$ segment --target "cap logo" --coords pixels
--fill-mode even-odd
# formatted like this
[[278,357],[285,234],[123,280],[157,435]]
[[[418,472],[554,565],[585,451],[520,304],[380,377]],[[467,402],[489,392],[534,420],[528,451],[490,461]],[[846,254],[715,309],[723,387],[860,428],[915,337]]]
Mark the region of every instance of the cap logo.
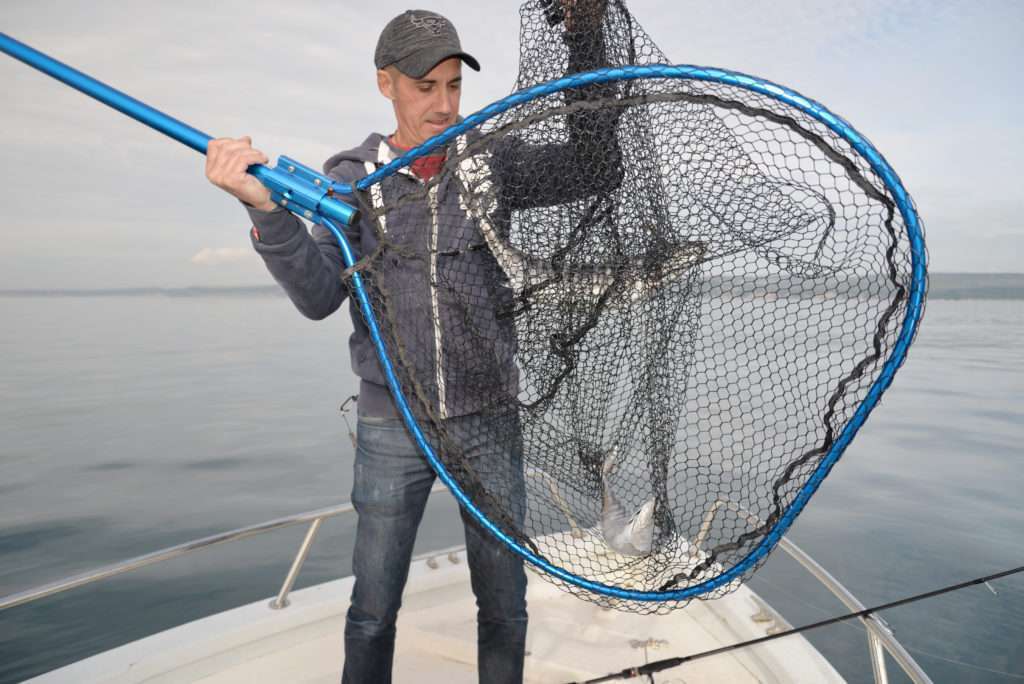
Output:
[[428,31],[435,36],[441,36],[444,32],[446,21],[439,17],[428,16],[422,17],[411,16],[410,21],[416,28]]

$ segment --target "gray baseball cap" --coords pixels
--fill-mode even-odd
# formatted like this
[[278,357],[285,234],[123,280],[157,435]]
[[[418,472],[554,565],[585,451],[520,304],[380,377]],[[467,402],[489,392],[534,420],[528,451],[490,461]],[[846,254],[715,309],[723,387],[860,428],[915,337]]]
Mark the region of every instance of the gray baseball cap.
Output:
[[375,53],[375,65],[379,69],[392,65],[411,78],[421,78],[442,61],[451,57],[458,57],[472,69],[479,71],[480,66],[476,59],[463,51],[455,28],[448,19],[436,13],[424,10],[408,10],[389,22],[380,35]]

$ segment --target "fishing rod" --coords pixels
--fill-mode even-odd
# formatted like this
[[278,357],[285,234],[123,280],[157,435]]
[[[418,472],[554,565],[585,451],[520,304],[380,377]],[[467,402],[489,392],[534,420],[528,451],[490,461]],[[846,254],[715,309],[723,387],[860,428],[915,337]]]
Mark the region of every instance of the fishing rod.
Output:
[[[205,155],[211,136],[83,73],[5,34],[0,32],[0,51],[60,81]],[[357,208],[337,198],[337,195],[352,195],[351,185],[336,182],[325,175],[286,156],[279,156],[276,167],[270,167],[260,164],[250,165],[247,170],[271,191],[271,198],[278,205],[305,219],[323,216],[349,226],[359,218]]]
[[[864,618],[874,613],[911,603],[979,584],[988,585],[989,581],[1013,575],[1024,571],[1024,565],[1015,568],[944,587],[861,610],[830,618],[762,637],[686,656],[663,659],[581,682],[574,682],[570,684],[596,684],[621,679],[629,679],[643,676],[652,677],[654,673],[680,666],[686,663],[759,644],[857,618]],[[990,585],[989,590],[995,592]]]

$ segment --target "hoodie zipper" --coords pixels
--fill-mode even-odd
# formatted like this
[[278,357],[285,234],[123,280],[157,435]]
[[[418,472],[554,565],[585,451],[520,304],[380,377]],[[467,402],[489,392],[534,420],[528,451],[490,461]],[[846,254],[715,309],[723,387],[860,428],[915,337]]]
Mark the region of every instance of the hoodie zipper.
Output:
[[437,267],[438,239],[439,227],[437,198],[438,184],[428,189],[428,204],[431,216],[430,273],[430,285],[433,327],[434,327],[435,359],[436,378],[439,410],[440,417],[445,420],[448,416],[446,389],[443,368],[442,338],[438,292]]

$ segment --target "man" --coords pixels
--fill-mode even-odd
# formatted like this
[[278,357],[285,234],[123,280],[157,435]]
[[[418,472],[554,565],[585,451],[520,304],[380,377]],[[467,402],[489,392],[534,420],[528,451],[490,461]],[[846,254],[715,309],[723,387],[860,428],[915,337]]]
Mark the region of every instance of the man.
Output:
[[[390,682],[395,638],[395,626],[415,536],[435,475],[408,436],[389,393],[365,325],[354,301],[350,303],[355,330],[349,343],[353,367],[360,380],[356,460],[352,499],[359,517],[352,565],[356,581],[346,622],[343,682],[354,684]],[[479,72],[478,60],[463,51],[453,25],[439,14],[412,9],[393,19],[381,33],[375,54],[378,90],[392,102],[397,126],[391,136],[372,134],[357,148],[334,155],[324,165],[325,173],[340,182],[352,183],[458,121],[463,63]],[[302,314],[319,320],[338,309],[348,293],[342,278],[344,266],[334,235],[318,224],[309,234],[300,220],[271,201],[269,191],[245,170],[249,165],[268,162],[268,158],[246,138],[211,140],[207,155],[207,178],[245,203],[253,224],[251,235],[254,247]],[[522,682],[527,620],[525,601],[526,580],[521,561],[462,511],[472,586],[478,605],[478,670],[481,683]],[[434,340],[433,335],[416,335],[419,329],[438,333],[437,345],[422,354],[438,364],[433,411],[463,446],[461,457],[486,469],[502,471],[511,498],[523,498],[521,441],[490,445],[472,437],[486,428],[480,405],[489,388],[445,396],[443,375],[465,367],[467,361],[447,362],[442,352],[461,343],[452,337],[455,326],[425,300],[410,307],[408,340]],[[520,207],[558,201],[564,181],[586,167],[578,157],[609,146],[601,138],[584,147],[576,143],[586,122],[570,123],[570,144],[535,150],[506,146],[495,154],[495,176],[508,206]],[[570,72],[603,67],[603,44],[599,28],[603,10],[603,0],[565,0],[557,21],[564,21]],[[424,185],[441,171],[446,151],[439,150],[383,182],[373,204],[387,204],[402,196],[417,196],[410,220],[387,223],[388,236],[425,225],[423,212],[438,210],[423,202]],[[385,229],[366,214],[345,232],[360,255],[375,254]],[[479,230],[471,218],[451,211],[435,222],[441,241],[474,232],[479,243]],[[559,162],[549,180],[531,178],[515,162],[539,154]],[[515,393],[515,375],[496,369],[510,387],[493,389]],[[394,278],[402,278],[402,260],[388,260]],[[465,383],[453,374],[446,386],[464,388]],[[496,325],[492,311],[484,325]],[[416,244],[427,244],[414,234]],[[514,366],[504,354],[505,366]]]

